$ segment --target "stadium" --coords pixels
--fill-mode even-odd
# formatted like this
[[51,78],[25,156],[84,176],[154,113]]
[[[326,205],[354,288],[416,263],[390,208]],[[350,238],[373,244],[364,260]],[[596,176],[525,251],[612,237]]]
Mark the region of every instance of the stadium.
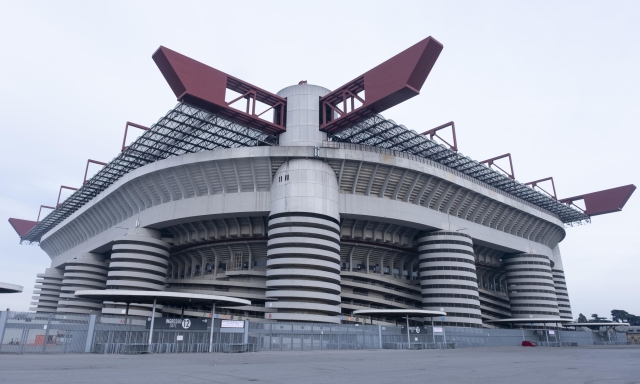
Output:
[[[515,179],[509,153],[479,162],[458,152],[453,121],[420,133],[379,114],[419,94],[444,46],[430,36],[333,91],[304,81],[272,93],[162,46],[152,56],[179,103],[151,126],[126,122],[125,135],[131,127],[145,132],[108,163],[88,160],[104,167],[75,190],[70,197],[54,206],[46,217],[36,220],[8,219],[24,243],[37,244],[51,259],[51,267],[37,275],[33,308],[37,312],[122,314],[125,303],[76,297],[76,290],[126,290],[208,294],[248,300],[250,305],[218,308],[217,313],[258,322],[276,321],[327,323],[372,322],[391,325],[395,320],[384,311],[419,310],[447,312],[434,325],[494,329],[503,321],[573,319],[560,248],[571,226],[589,223],[594,216],[620,211],[636,189],[633,184],[566,198],[556,196],[552,177],[523,184]],[[201,306],[163,305],[156,308],[156,316],[208,317],[209,311]],[[149,303],[125,304],[130,316],[148,317],[153,312]],[[378,310],[366,318],[355,317],[354,311]]]

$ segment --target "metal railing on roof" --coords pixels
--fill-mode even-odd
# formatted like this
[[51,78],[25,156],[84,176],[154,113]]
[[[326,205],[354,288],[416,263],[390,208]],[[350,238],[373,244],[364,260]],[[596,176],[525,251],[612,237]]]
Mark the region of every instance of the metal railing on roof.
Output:
[[277,145],[278,137],[223,119],[216,115],[186,104],[178,104],[141,136],[104,167],[81,187],[21,238],[21,241],[39,242],[42,236],[75,212],[126,174],[138,168],[153,162],[175,156],[220,148],[228,148]]
[[376,115],[341,131],[330,138],[330,142],[323,143],[324,147],[347,148],[352,144],[360,147],[352,149],[367,150],[366,147],[387,150],[393,153],[413,155],[417,159],[425,159],[428,164],[451,172],[462,178],[478,183],[489,189],[529,206],[551,215],[556,215],[564,224],[578,224],[584,221],[589,222],[590,218],[582,212],[567,205],[559,202],[546,195],[488,167],[470,158],[443,146],[419,134],[380,115]]

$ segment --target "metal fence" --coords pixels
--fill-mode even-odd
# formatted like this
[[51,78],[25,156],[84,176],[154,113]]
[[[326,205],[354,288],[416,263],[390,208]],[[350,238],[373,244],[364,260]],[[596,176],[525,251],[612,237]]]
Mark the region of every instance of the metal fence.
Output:
[[[540,346],[606,345],[626,345],[626,335],[601,332],[557,330],[552,334],[547,330],[517,329],[498,329],[418,326],[407,329],[403,327],[361,324],[300,323],[288,322],[267,323],[245,321],[244,328],[231,329],[221,328],[219,319],[208,323],[206,329],[193,330],[157,329],[153,331],[153,343],[149,345],[149,333],[145,320],[121,315],[82,315],[55,313],[0,312],[0,353],[158,353],[185,353],[281,351],[386,349],[445,349],[484,346],[518,346],[525,340],[535,341]],[[214,334],[210,343],[212,325]]]
[[440,343],[418,342],[388,342],[383,344],[383,349],[406,349],[410,350],[431,349],[454,349],[461,346],[454,343]]
[[80,353],[85,351],[86,341],[89,328],[89,315],[62,314],[58,313],[36,313],[0,312],[0,353]]
[[354,324],[299,323],[285,322],[278,323],[249,323],[249,342],[256,345],[258,350],[267,351],[317,350],[334,349],[344,350],[349,349],[380,349],[380,327],[376,325]]
[[594,341],[594,345],[631,345],[636,344],[631,342],[626,341]]

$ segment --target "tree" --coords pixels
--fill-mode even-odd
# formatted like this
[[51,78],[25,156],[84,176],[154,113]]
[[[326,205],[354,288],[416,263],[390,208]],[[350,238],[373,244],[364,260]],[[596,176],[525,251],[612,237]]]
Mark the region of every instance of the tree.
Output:
[[611,311],[611,313],[613,321],[618,322],[626,322],[630,316],[634,316],[623,310],[619,310],[615,309]]
[[606,322],[607,320],[606,318],[600,317],[596,314],[593,314],[591,315],[592,319],[588,321],[591,322],[596,322],[594,323],[601,322]]
[[638,316],[631,314],[626,311],[622,310],[617,310],[615,309],[611,311],[611,312],[613,320],[619,322],[626,322],[630,324],[631,325],[636,326],[640,325],[640,316]]
[[588,322],[587,318],[581,313],[580,312],[577,322],[580,323],[584,323]]

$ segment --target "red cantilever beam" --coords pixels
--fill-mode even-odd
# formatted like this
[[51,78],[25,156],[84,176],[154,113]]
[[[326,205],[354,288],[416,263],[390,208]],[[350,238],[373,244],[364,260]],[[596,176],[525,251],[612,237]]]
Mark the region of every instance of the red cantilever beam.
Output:
[[[149,128],[144,126],[127,121],[125,126],[125,130],[123,140],[122,147],[121,151],[124,152],[127,147],[125,144],[126,144],[126,140],[129,126],[140,129],[144,131],[150,130],[149,129]],[[85,181],[86,179],[86,171],[85,173]],[[100,163],[98,164],[102,164],[104,163]],[[87,167],[88,169],[88,165],[87,163]]]
[[[529,185],[533,188],[537,187],[546,193],[551,196],[556,200],[558,200],[557,197],[555,186],[554,182],[553,177],[549,177],[526,183],[523,185]],[[553,190],[553,194],[551,194],[545,190],[541,187],[536,184],[540,183],[545,181],[551,181],[552,186]]]
[[[479,162],[481,164],[487,163],[487,164],[490,168],[492,164],[509,176],[510,178],[515,179],[514,168],[513,169],[512,159],[510,153],[508,153]],[[508,156],[509,160],[509,161],[511,173],[510,173],[506,171],[496,164],[495,165],[495,160],[498,160],[503,158],[507,158]]]
[[[107,163],[96,161],[97,160],[88,159],[87,162],[84,175],[83,184],[85,184],[87,180],[87,176],[89,164],[92,163],[104,166],[108,165],[107,164]],[[126,139],[126,130],[125,132],[125,141]],[[123,147],[124,149],[124,146]]]
[[70,187],[62,185],[60,188],[57,202],[56,206],[57,208],[60,204],[60,200],[62,189],[66,189],[70,190],[77,191],[77,188]]
[[[431,140],[432,138],[437,137],[445,143],[449,145],[450,149],[457,152],[458,150],[456,133],[455,129],[455,125],[453,121],[450,122],[446,123],[425,132],[421,133],[421,135],[429,135]],[[449,127],[449,125],[452,129],[453,139],[453,144],[451,144],[441,137],[437,135],[437,132],[445,128]]]
[[558,201],[573,206],[575,201],[583,200],[585,207],[584,211],[586,215],[593,216],[621,211],[624,206],[636,189],[635,185],[632,184],[628,185],[601,191],[580,195],[568,198],[561,199]]
[[9,222],[19,236],[22,237],[30,231],[38,223],[35,221],[26,220],[14,218],[9,218]]
[[[285,131],[286,99],[269,92],[169,49],[161,46],[152,56],[155,62],[179,101],[189,104],[220,115],[226,118],[270,134],[277,134]],[[239,98],[247,98],[247,111],[241,111],[232,107],[225,100],[226,88],[243,95]],[[255,110],[256,101],[266,104],[274,111],[274,122],[270,122],[259,117]],[[249,103],[253,105],[250,109]]]
[[[421,89],[443,48],[442,44],[433,38],[428,37],[330,93],[320,98],[320,107],[321,115],[320,130],[332,134],[336,133],[352,124],[397,105],[419,94]],[[354,99],[363,104],[354,109]],[[364,98],[357,96],[364,90]],[[347,111],[350,103],[351,110]],[[334,118],[337,113],[338,117]]]
[[45,208],[54,210],[57,208],[55,207],[48,206],[42,205],[41,205],[39,210],[38,217],[36,221],[37,224],[39,221],[40,216],[42,208]]

